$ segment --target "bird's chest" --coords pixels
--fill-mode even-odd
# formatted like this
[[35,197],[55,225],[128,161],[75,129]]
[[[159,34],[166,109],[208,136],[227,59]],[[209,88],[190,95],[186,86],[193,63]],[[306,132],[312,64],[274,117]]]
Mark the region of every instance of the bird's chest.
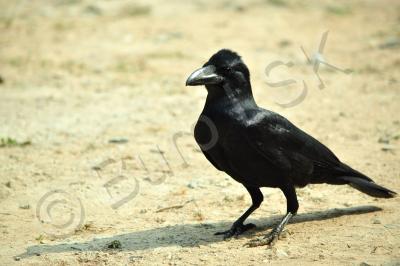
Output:
[[232,113],[220,112],[214,113],[202,113],[199,118],[195,126],[194,132],[194,136],[196,141],[202,150],[203,152],[207,152],[211,154],[215,153],[219,154],[221,150],[230,146],[234,147],[240,139],[240,135],[239,130],[240,126],[239,121],[232,117]]
[[242,134],[242,129],[239,122],[232,118],[228,115],[224,114],[216,116],[208,115],[209,116],[203,114],[199,119],[195,127],[194,134],[196,141],[208,159],[220,169],[226,172],[239,182],[243,182],[241,172],[242,168],[247,168],[247,164],[252,160],[249,157],[252,153],[248,151],[249,147],[244,140]]

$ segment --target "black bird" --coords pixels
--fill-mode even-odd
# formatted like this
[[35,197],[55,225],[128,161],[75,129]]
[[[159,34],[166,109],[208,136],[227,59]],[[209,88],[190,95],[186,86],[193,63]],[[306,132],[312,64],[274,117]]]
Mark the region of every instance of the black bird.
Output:
[[396,193],[377,184],[370,178],[341,162],[331,150],[278,114],[260,107],[256,103],[253,97],[249,71],[239,55],[232,51],[223,49],[212,56],[204,66],[191,74],[186,82],[187,86],[205,85],[208,93],[204,108],[195,127],[194,135],[196,140],[205,156],[218,170],[223,171],[239,182],[243,184],[250,194],[252,201],[251,207],[241,216],[236,220],[228,231],[216,233],[223,234],[225,238],[236,236],[256,226],[252,224],[243,224],[247,217],[261,205],[263,198],[260,187],[267,187],[280,188],[287,199],[287,213],[279,224],[267,235],[261,240],[251,241],[248,246],[255,246],[267,244],[273,244],[293,215],[297,213],[299,205],[296,194],[295,187],[303,187],[309,184],[325,183],[338,185],[347,184],[360,191],[374,197],[383,198],[389,198],[394,197]]

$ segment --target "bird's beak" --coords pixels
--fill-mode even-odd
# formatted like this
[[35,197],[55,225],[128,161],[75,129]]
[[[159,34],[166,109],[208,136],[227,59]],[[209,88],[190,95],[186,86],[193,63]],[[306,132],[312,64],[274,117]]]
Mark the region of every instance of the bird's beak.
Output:
[[215,66],[211,65],[208,65],[193,72],[188,78],[186,82],[186,86],[207,85],[220,83],[223,79],[223,77],[217,74]]

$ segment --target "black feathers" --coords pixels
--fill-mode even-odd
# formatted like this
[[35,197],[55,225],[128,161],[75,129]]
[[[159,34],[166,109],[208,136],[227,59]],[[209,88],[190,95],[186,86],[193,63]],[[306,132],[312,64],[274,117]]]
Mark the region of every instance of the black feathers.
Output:
[[340,177],[340,179],[347,181],[349,185],[362,192],[373,197],[382,198],[390,198],[395,197],[396,193],[377,184],[372,181],[369,181],[365,179],[359,177],[347,176]]
[[223,68],[224,67],[234,66],[236,64],[243,63],[240,56],[235,52],[232,51],[228,49],[222,49],[211,57],[207,63],[203,66],[209,65],[213,65],[217,67]]

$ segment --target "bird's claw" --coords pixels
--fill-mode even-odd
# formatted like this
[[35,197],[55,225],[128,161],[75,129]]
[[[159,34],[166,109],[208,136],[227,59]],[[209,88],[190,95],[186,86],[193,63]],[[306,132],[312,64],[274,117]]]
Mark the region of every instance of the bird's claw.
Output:
[[275,230],[272,230],[270,233],[265,236],[260,238],[254,239],[248,242],[243,246],[248,247],[254,247],[263,246],[267,245],[271,247],[275,244],[279,237],[279,232]]
[[247,224],[238,224],[240,225],[234,224],[229,230],[221,232],[217,232],[213,235],[223,235],[223,238],[226,239],[233,237],[236,237],[247,231],[256,227],[256,225],[251,223]]

